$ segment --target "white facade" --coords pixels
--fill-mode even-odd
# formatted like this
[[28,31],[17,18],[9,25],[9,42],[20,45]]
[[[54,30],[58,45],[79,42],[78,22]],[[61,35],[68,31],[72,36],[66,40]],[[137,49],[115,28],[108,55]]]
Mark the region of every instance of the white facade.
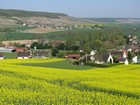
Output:
[[127,59],[125,61],[125,65],[128,65],[129,63]]
[[112,63],[113,65],[114,60],[113,62],[113,58],[110,54],[107,60],[107,63]]
[[97,53],[95,51],[91,51],[90,55],[93,56]]
[[134,63],[138,63],[138,59],[136,55],[135,57],[132,58],[132,62]]
[[0,60],[3,60],[4,58],[5,57],[0,57]]
[[17,57],[17,59],[29,59],[29,57]]
[[125,52],[123,54],[123,58],[127,58],[127,56]]

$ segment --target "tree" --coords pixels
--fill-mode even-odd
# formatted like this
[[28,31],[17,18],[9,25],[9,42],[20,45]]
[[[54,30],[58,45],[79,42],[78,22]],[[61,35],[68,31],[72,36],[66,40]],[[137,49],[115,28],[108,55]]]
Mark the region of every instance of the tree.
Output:
[[60,46],[59,44],[57,48],[60,50],[65,50],[66,49],[66,45],[63,43],[60,44]]
[[3,45],[2,41],[0,41],[0,47],[4,46]]
[[132,60],[132,54],[129,50],[128,55],[128,60],[131,64]]
[[52,47],[52,46],[47,44],[46,42],[44,47],[46,48],[44,49],[51,49]]
[[80,47],[75,45],[74,47],[73,45],[70,49],[74,51],[76,51],[80,49]]
[[59,52],[57,48],[54,48],[52,51],[52,56],[55,57],[56,57]]
[[19,46],[23,48],[27,46],[25,44],[21,44],[21,45]]
[[31,48],[34,49],[35,47],[38,48],[39,43],[38,42],[34,42],[31,44]]

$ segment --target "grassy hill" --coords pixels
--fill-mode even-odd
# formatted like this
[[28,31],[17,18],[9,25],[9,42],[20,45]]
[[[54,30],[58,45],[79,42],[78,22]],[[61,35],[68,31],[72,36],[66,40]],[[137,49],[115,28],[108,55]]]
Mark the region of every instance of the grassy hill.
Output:
[[[114,105],[139,105],[140,103],[140,75],[139,69],[140,65],[127,65],[129,66],[122,65],[104,69],[98,68],[88,68],[88,66],[86,70],[80,70],[80,67],[77,71],[73,69],[65,63],[63,59],[31,59],[27,60],[5,60],[1,61],[0,66],[0,104],[3,105],[29,105],[27,104],[34,105],[41,105],[39,104],[46,105]],[[59,62],[59,66],[58,68],[55,66],[56,62]],[[22,65],[26,63],[31,65]],[[48,64],[48,67],[43,65]],[[49,65],[51,63],[55,63],[54,64]],[[63,66],[67,67],[65,69]]]
[[116,23],[117,21],[113,18],[86,18],[86,19],[97,22],[102,23]]
[[55,18],[59,18],[59,16],[67,16],[67,15],[62,13],[58,13],[44,12],[37,12],[31,11],[17,10],[8,10],[0,9],[0,16],[13,17],[39,17],[37,16],[42,17]]
[[90,20],[91,22],[100,23],[111,24],[115,24],[113,23],[118,24],[122,23],[120,24],[133,23],[140,23],[140,18],[83,18],[86,20]]

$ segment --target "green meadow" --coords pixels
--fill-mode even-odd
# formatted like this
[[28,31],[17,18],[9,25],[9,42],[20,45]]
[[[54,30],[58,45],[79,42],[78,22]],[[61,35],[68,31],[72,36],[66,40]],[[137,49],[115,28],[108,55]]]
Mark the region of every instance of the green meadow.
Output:
[[69,64],[69,62],[63,59],[50,58],[52,59],[37,59],[19,60],[15,59],[3,60],[0,61],[0,105],[140,105],[140,65],[131,64],[127,66],[123,65],[114,66],[109,68],[97,68],[85,66],[77,66]]

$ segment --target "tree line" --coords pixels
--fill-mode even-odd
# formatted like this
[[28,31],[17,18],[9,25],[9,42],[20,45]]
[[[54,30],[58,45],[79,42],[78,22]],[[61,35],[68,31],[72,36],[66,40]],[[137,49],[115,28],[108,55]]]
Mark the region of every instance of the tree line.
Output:
[[84,51],[88,53],[92,50],[95,49],[101,52],[106,51],[104,50],[115,48],[117,46],[125,45],[126,43],[126,39],[124,37],[123,30],[119,28],[114,28],[116,27],[112,28],[111,28],[99,30],[88,30],[86,29],[70,31],[69,32],[67,35],[67,43],[68,47],[77,46],[79,46],[79,48],[84,50]]

